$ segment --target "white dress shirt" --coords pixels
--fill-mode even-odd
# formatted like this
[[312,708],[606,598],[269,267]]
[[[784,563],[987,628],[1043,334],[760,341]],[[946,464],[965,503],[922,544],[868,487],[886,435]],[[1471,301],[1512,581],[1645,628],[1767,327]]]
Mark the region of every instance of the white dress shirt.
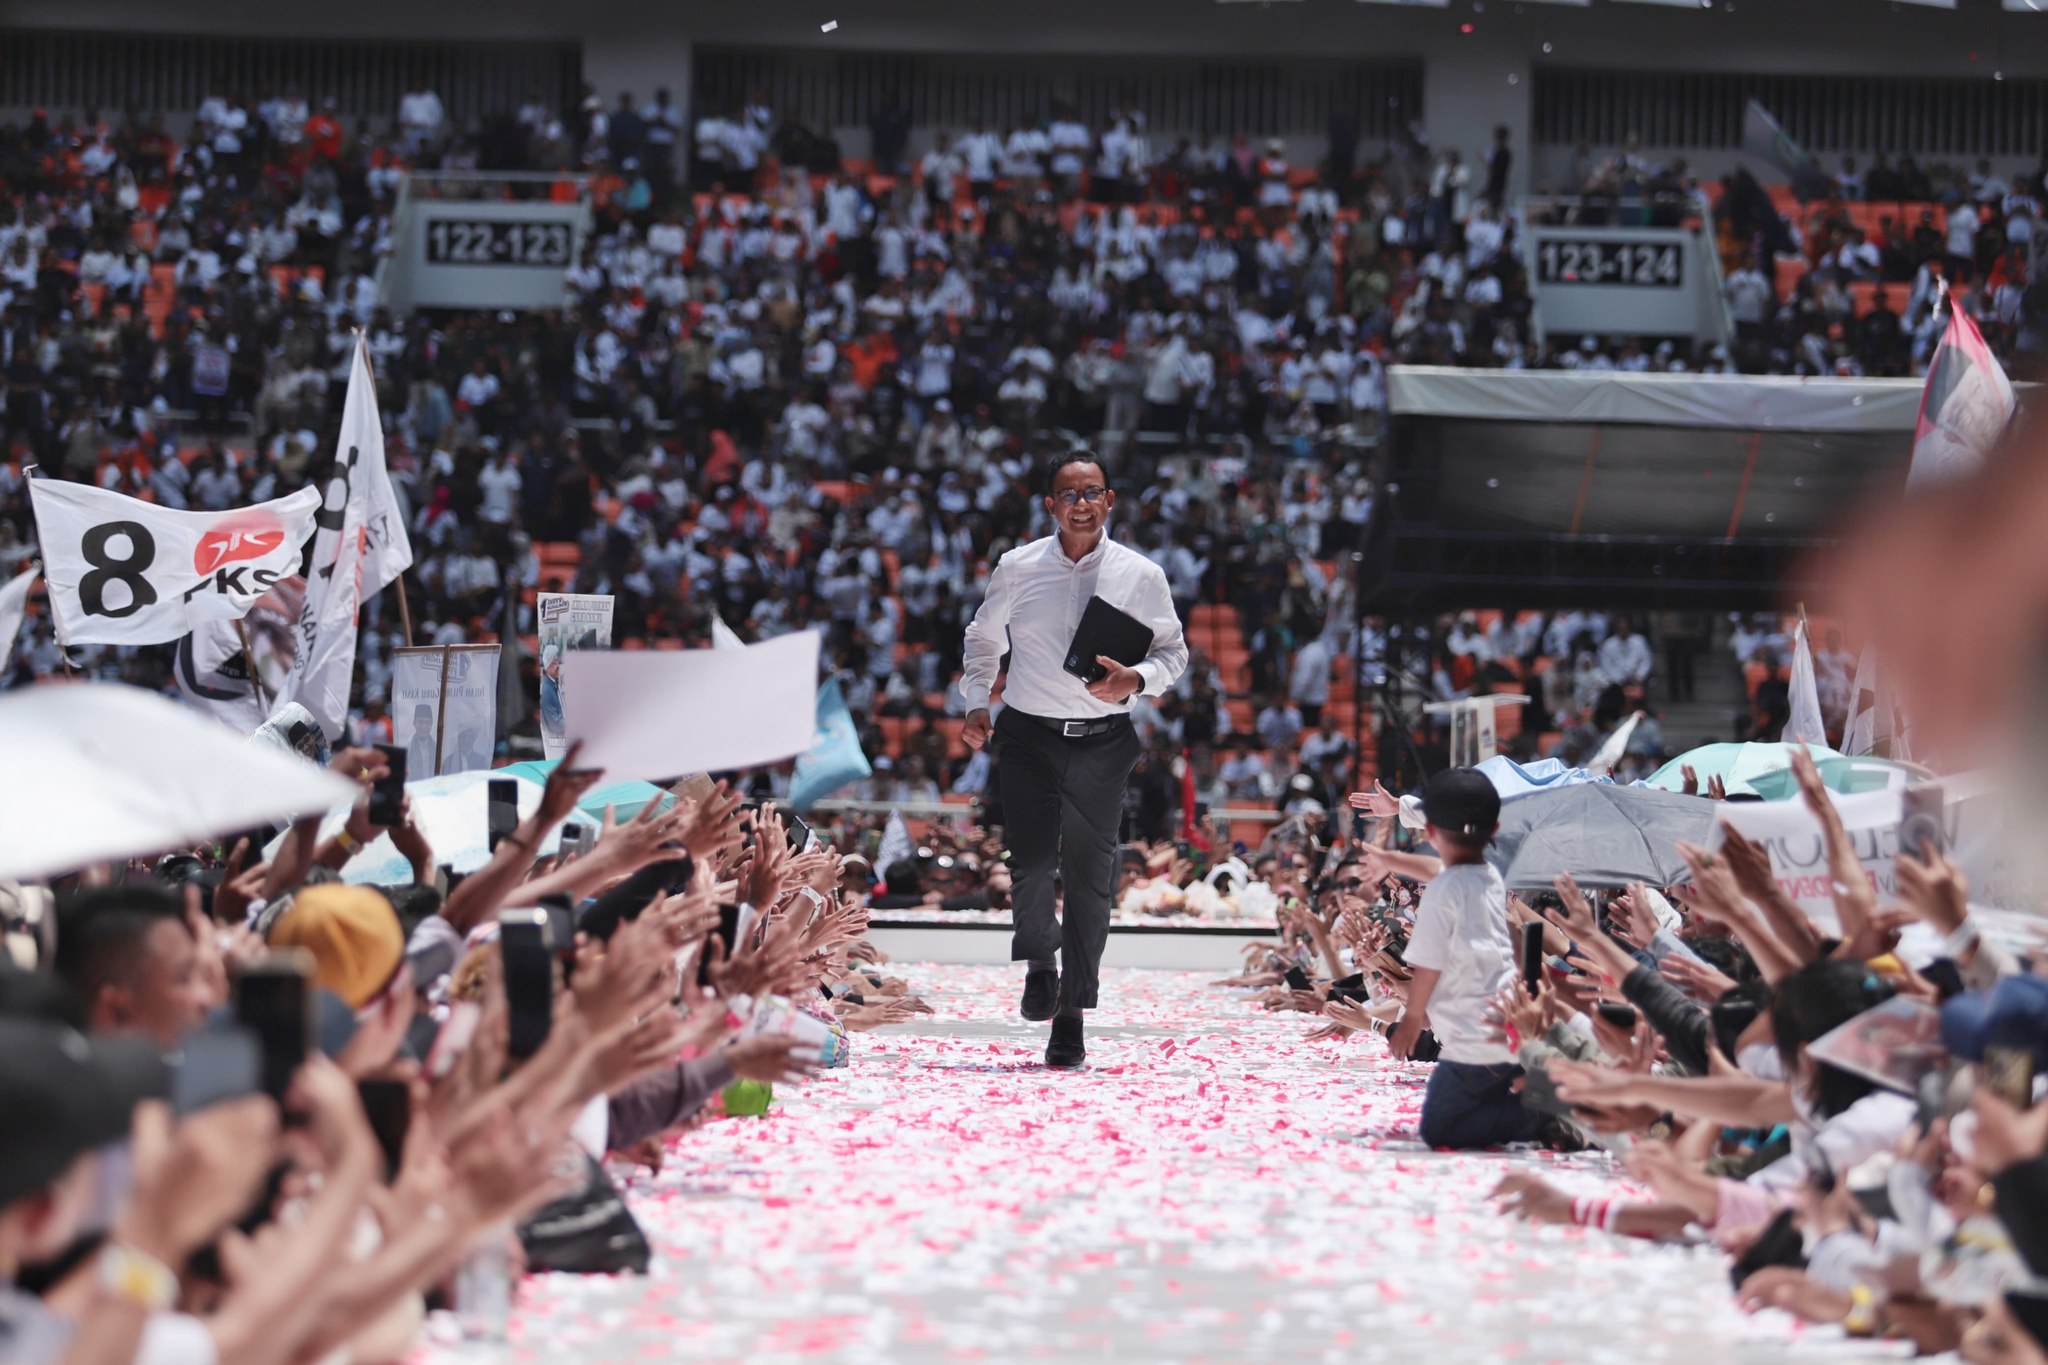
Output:
[[1653,669],[1653,661],[1647,642],[1643,636],[1632,633],[1625,641],[1619,635],[1611,636],[1600,645],[1598,656],[1600,668],[1613,683],[1632,684],[1645,682]]
[[990,578],[986,595],[966,631],[962,691],[969,712],[987,707],[1003,653],[1011,652],[1004,701],[1024,714],[1050,719],[1089,719],[1128,714],[1127,705],[1102,702],[1087,692],[1085,683],[1061,667],[1088,601],[1096,595],[1153,629],[1153,649],[1135,667],[1144,680],[1143,695],[1161,696],[1184,671],[1189,656],[1164,573],[1145,556],[1105,535],[1097,547],[1077,562],[1067,558],[1055,533],[1003,554]]

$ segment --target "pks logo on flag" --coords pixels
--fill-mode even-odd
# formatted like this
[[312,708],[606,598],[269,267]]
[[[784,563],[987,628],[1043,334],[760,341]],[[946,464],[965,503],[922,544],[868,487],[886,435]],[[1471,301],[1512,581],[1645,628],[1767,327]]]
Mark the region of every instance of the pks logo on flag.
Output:
[[286,529],[278,518],[259,507],[233,513],[203,534],[194,549],[193,566],[198,574],[210,576],[228,563],[263,558],[284,544]]

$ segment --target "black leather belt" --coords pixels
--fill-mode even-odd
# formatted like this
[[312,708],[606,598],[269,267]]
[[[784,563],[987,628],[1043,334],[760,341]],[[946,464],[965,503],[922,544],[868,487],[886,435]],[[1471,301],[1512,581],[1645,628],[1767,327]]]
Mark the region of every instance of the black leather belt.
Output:
[[1090,719],[1059,720],[1029,715],[1020,711],[1018,715],[1070,739],[1092,737],[1109,733],[1114,729],[1131,724],[1128,716],[1113,716]]

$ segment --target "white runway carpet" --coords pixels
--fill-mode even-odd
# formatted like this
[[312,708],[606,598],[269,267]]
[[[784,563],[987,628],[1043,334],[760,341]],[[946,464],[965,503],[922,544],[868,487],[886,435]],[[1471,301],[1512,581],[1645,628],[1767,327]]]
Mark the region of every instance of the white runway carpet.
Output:
[[1572,1365],[1898,1358],[1899,1352],[1735,1308],[1722,1260],[1709,1249],[1650,1246],[1574,1229],[1528,1227],[1494,1215],[1484,1196],[1512,1161],[1536,1162],[1586,1193],[1615,1186],[1606,1157],[1433,1155],[1411,1139],[1426,1068],[1391,1063],[1378,1040],[1305,1045],[1305,1016],[1266,1016],[1196,975],[1128,970],[1105,973],[1102,1009],[1090,1015],[1088,1071],[1056,1074],[1040,1068],[1045,1027],[1017,1019],[1015,968],[892,965],[938,1008],[936,1020],[856,1038],[852,1066],[779,1101],[767,1119],[720,1121],[680,1141],[660,1176],[634,1176],[628,1194],[657,1249],[649,1277],[528,1279],[514,1317],[512,1361],[1096,1361],[1556,1361]]

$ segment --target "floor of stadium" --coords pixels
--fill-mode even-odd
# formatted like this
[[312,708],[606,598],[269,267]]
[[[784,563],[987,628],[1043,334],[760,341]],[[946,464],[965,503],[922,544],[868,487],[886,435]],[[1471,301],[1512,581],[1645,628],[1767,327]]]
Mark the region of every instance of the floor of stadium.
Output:
[[1378,1040],[1308,1045],[1303,1015],[1266,1016],[1197,973],[1110,969],[1089,1032],[1089,1068],[1073,1074],[1040,1067],[1045,1027],[1017,1019],[1012,967],[895,965],[938,1011],[917,1025],[857,1037],[853,1065],[779,1100],[767,1119],[716,1122],[674,1147],[660,1175],[635,1175],[633,1203],[657,1252],[645,1278],[534,1277],[522,1285],[508,1356],[513,1361],[741,1360],[901,1362],[1131,1360],[1187,1362],[1340,1360],[1731,1361],[1898,1358],[1898,1351],[1736,1308],[1721,1258],[1711,1249],[1629,1243],[1584,1230],[1526,1226],[1493,1213],[1485,1196],[1512,1163],[1538,1163],[1574,1189],[1611,1190],[1616,1173],[1604,1155],[1436,1155],[1411,1137],[1427,1068],[1392,1062]]

